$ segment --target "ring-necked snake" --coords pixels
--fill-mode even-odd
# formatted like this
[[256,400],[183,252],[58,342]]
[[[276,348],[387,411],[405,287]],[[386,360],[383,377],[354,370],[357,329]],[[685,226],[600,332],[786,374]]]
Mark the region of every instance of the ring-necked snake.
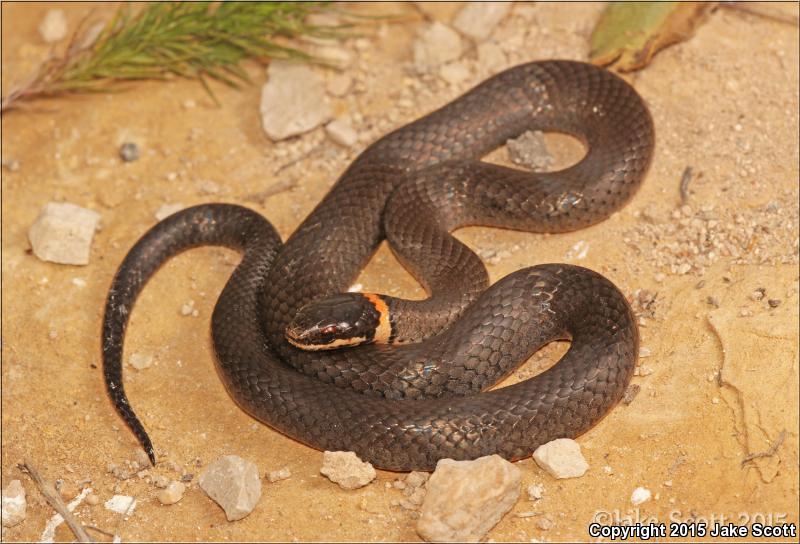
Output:
[[[157,224],[128,252],[113,281],[106,305],[102,337],[105,381],[115,407],[156,463],[152,444],[129,404],[122,385],[122,346],[129,313],[145,282],[167,258],[192,246],[221,245],[241,250],[244,256],[221,294],[211,318],[218,372],[233,399],[249,414],[285,434],[318,449],[352,451],[378,467],[391,470],[432,469],[440,458],[467,459],[495,453],[512,460],[529,456],[537,446],[556,438],[577,436],[593,425],[621,398],[634,369],[639,339],[632,311],[620,291],[604,277],[584,268],[563,264],[539,265],[512,273],[487,289],[487,273],[478,257],[449,233],[465,225],[485,225],[543,232],[567,232],[599,222],[625,203],[641,183],[655,147],[652,120],[643,102],[630,85],[604,69],[575,61],[545,61],[520,65],[496,75],[440,109],[381,138],[362,152],[285,244],[263,216],[234,204],[206,204],[183,210]],[[582,140],[588,152],[580,162],[562,171],[545,173],[523,172],[479,161],[483,155],[527,130],[565,132]],[[404,301],[381,295],[344,293],[383,238],[431,295],[425,301]],[[300,350],[305,329],[320,324],[307,316],[332,311],[332,324],[350,319],[354,311],[366,310],[358,324],[364,341],[394,342],[322,351]],[[549,341],[571,339],[570,348],[556,365],[535,377],[508,387],[485,391]],[[336,345],[334,326],[316,327],[317,341]]]

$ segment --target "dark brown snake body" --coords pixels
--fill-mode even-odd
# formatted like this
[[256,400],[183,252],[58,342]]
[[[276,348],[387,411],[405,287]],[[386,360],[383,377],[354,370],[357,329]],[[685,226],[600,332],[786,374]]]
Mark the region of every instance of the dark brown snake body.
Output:
[[[129,405],[122,386],[122,345],[129,311],[147,280],[169,256],[198,245],[223,245],[243,251],[243,259],[220,295],[211,320],[219,374],[232,397],[245,411],[274,428],[317,449],[353,451],[378,467],[391,470],[432,469],[441,458],[466,459],[496,453],[513,460],[529,456],[537,446],[559,437],[575,437],[591,427],[619,400],[632,374],[638,350],[638,335],[633,315],[623,295],[607,279],[584,268],[563,264],[541,265],[517,271],[487,289],[487,274],[478,257],[448,233],[464,225],[487,225],[533,231],[566,232],[600,222],[627,201],[642,181],[654,148],[651,117],[639,96],[626,82],[602,69],[580,62],[550,61],[520,65],[497,75],[442,108],[386,136],[366,148],[284,245],[270,224],[258,214],[235,205],[207,204],[181,211],[153,227],[127,255],[113,281],[106,306],[103,333],[104,375],[115,406],[155,462],[151,442]],[[423,341],[399,346],[372,345],[322,352],[303,351],[285,341],[286,328],[301,306],[346,290],[383,238],[431,294],[425,301],[403,301],[387,297],[398,334]],[[556,173],[528,173],[480,162],[480,157],[526,130],[569,132],[583,141],[588,153],[579,163]],[[481,392],[508,374],[544,344],[555,339],[571,339],[570,349],[555,366],[535,377],[508,387]]]

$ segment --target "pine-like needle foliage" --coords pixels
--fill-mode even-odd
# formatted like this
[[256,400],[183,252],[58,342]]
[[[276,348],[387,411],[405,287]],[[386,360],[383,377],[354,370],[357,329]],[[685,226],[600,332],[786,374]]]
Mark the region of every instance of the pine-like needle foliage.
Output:
[[111,21],[104,26],[95,40],[86,46],[82,44],[89,40],[87,33],[76,30],[64,55],[46,61],[29,82],[14,90],[2,102],[2,112],[15,107],[20,101],[68,92],[85,92],[109,90],[112,82],[146,79],[162,79],[171,74],[200,80],[209,92],[205,78],[213,78],[234,86],[249,79],[239,63],[245,59],[292,58],[311,60],[310,56],[296,49],[280,45],[274,38],[307,35],[331,37],[343,28],[314,26],[305,22],[306,15],[326,9],[320,2],[232,2],[152,2],[134,15],[127,4],[121,7]]

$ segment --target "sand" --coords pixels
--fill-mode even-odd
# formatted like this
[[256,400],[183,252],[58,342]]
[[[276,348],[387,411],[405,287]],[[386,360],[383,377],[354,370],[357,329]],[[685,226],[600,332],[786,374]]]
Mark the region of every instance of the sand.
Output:
[[[52,512],[17,464],[27,457],[50,479],[74,488],[90,486],[102,502],[93,506],[84,501],[75,511],[80,521],[133,540],[416,540],[414,512],[395,506],[403,494],[387,485],[399,475],[379,471],[377,481],[357,491],[343,491],[319,474],[323,454],[290,440],[245,415],[228,396],[214,370],[209,331],[210,310],[239,257],[226,249],[202,248],[175,258],[152,279],[133,311],[125,354],[152,355],[154,365],[142,370],[125,367],[126,390],[165,462],[123,481],[106,470],[110,462],[129,470],[136,457],[136,440],[114,412],[104,390],[100,360],[100,324],[107,288],[126,251],[155,221],[154,213],[165,203],[237,202],[263,212],[286,239],[368,141],[445,103],[482,79],[469,50],[464,57],[471,76],[451,87],[435,78],[419,79],[408,71],[411,43],[422,19],[409,5],[384,6],[407,15],[358,48],[351,41],[342,46],[353,53],[354,93],[332,102],[336,115],[349,115],[363,140],[350,150],[328,141],[321,129],[289,142],[272,144],[262,132],[258,110],[263,68],[247,66],[255,84],[238,91],[211,83],[223,106],[216,107],[198,83],[181,80],[132,84],[122,93],[41,100],[3,117],[3,162],[18,160],[17,171],[3,167],[2,480],[21,479],[28,493],[27,520],[2,532],[6,540],[38,540]],[[517,269],[543,262],[572,262],[604,273],[629,296],[641,317],[642,357],[634,382],[641,390],[629,405],[620,405],[579,441],[591,468],[583,478],[555,481],[529,459],[519,462],[524,485],[542,484],[545,496],[535,503],[523,500],[487,535],[494,540],[586,540],[591,521],[798,523],[798,26],[720,8],[691,40],[663,51],[646,70],[628,77],[650,106],[658,135],[654,162],[641,189],[626,207],[596,227],[552,236],[478,228],[461,229],[456,235],[486,258],[492,282]],[[602,5],[520,5],[493,33],[510,64],[548,58],[586,59],[588,36]],[[31,254],[27,233],[42,207],[49,201],[66,201],[101,212],[102,227],[93,239],[90,265],[82,267],[44,263]],[[195,484],[202,467],[228,453],[254,461],[263,473],[288,467],[292,478],[265,485],[260,503],[248,517],[232,524]],[[49,4],[3,5],[3,95],[49,52],[36,30]],[[384,246],[359,278],[365,289],[416,297],[423,293]],[[181,502],[161,506],[153,477],[177,478],[194,475]],[[100,15],[112,13],[111,5],[62,4],[71,29],[90,8]],[[139,504],[126,518],[102,507],[115,494],[134,495]],[[516,379],[552,362],[564,348],[556,344],[518,372]],[[117,150],[124,141],[136,141],[143,153],[137,162],[121,163]],[[547,137],[562,165],[575,151],[562,138]],[[258,202],[247,198],[277,183],[290,188]],[[640,485],[653,493],[649,501],[633,507],[630,494]],[[687,165],[695,172],[684,202],[678,186]],[[71,541],[74,535],[62,524],[55,531],[56,541]],[[447,22],[455,8],[444,5],[433,15]],[[775,8],[797,17],[796,4]],[[196,315],[180,312],[189,302]]]

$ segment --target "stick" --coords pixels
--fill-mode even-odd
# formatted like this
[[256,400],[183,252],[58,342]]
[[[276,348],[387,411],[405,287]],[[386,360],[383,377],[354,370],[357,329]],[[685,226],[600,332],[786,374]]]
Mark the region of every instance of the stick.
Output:
[[53,484],[43,478],[39,472],[33,466],[30,461],[26,459],[19,467],[23,471],[28,473],[42,494],[50,505],[57,513],[61,515],[66,523],[75,535],[79,542],[87,543],[91,543],[95,542],[86,532],[83,526],[74,517],[63,502],[54,487]]
[[691,166],[687,166],[683,172],[680,184],[680,195],[682,204],[686,204],[689,199],[688,187],[692,179],[692,170]]
[[751,461],[757,458],[769,457],[775,454],[777,450],[784,441],[786,436],[786,431],[782,430],[777,439],[767,451],[763,452],[748,454],[741,462],[742,466]]

